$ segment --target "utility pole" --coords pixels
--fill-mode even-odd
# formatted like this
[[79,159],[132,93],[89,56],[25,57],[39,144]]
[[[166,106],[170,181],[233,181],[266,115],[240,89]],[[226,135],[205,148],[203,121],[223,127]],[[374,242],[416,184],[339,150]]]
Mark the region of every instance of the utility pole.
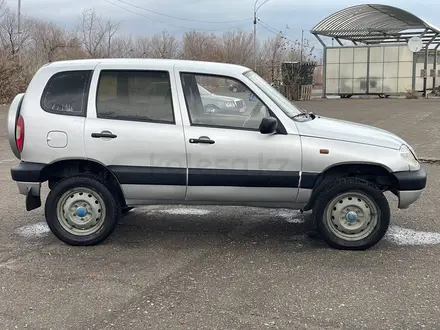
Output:
[[20,66],[20,60],[21,42],[21,0],[18,0],[18,12],[17,17],[18,41],[17,40],[18,44],[17,49],[18,63]]
[[253,23],[253,38],[254,58],[254,71],[258,70],[257,69],[257,54],[256,39],[256,35],[257,17],[257,13],[258,9],[262,7],[263,5],[269,1],[270,0],[266,0],[257,7],[257,3],[261,0],[256,0],[254,4],[254,8],[253,15],[254,18]]
[[300,62],[304,61],[303,60],[303,56],[304,40],[304,30],[302,30],[301,44],[300,49]]
[[258,70],[257,69],[257,56],[256,37],[256,33],[257,19],[257,15],[256,17],[257,11],[256,6],[259,0],[256,0],[254,4],[254,9],[253,13],[254,18],[253,23],[253,39],[254,57],[254,71]]

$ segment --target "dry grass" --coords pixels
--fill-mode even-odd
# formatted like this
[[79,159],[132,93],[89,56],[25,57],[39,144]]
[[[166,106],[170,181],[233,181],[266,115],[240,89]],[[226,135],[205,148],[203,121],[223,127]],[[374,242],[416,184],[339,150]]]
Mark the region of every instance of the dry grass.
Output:
[[419,94],[417,91],[413,90],[407,90],[406,95],[406,99],[418,99],[420,95]]

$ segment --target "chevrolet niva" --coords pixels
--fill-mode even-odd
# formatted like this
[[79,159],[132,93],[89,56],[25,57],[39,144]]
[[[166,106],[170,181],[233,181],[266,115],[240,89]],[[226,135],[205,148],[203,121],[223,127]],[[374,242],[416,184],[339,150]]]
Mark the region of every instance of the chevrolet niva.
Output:
[[[256,73],[244,67],[230,64],[175,60],[143,59],[93,59],[54,62],[40,68],[24,93],[17,95],[11,104],[8,115],[9,146],[21,163],[11,169],[12,179],[17,183],[19,192],[26,196],[26,210],[32,210],[41,206],[41,184],[47,182],[50,190],[45,203],[45,215],[49,228],[61,240],[70,245],[93,245],[104,241],[113,231],[121,215],[135,206],[157,204],[187,204],[228,205],[311,210],[313,223],[330,247],[342,249],[367,249],[382,239],[390,224],[390,208],[384,192],[390,191],[397,196],[399,209],[406,209],[419,198],[427,183],[427,175],[410,145],[392,133],[373,127],[324,117],[299,109]],[[201,90],[204,81],[224,91],[224,96],[228,97],[230,81],[244,86],[253,99],[245,100],[246,114],[208,111]],[[158,83],[162,88],[151,88]]]

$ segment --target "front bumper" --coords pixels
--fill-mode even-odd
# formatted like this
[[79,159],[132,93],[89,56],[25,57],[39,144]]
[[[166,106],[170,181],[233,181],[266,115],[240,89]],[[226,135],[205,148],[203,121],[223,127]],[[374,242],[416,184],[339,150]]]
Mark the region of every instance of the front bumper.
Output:
[[426,186],[427,180],[427,174],[424,168],[422,166],[419,170],[415,171],[393,172],[396,182],[396,187],[397,195],[399,199],[398,208],[401,209],[405,209],[418,200]]

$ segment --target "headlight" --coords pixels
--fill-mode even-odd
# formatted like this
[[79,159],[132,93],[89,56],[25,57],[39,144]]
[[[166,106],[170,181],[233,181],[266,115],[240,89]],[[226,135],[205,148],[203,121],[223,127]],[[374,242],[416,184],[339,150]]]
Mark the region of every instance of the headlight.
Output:
[[232,108],[230,107],[235,107],[235,103],[232,101],[229,101],[225,102],[225,107]]
[[410,149],[408,146],[404,145],[402,145],[400,149],[400,155],[402,158],[406,160],[410,167],[410,169],[415,170],[420,168],[420,165],[415,155]]

